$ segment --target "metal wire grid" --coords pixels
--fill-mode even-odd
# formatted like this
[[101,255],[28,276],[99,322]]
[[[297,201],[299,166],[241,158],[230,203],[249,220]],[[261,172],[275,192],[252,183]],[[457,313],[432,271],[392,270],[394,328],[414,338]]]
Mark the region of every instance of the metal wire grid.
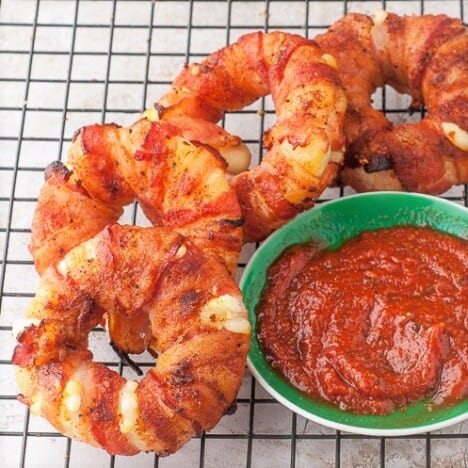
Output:
[[[333,21],[349,11],[373,12],[379,6],[398,13],[444,12],[464,19],[468,6],[466,1],[293,1],[164,1],[4,0],[0,2],[0,278],[1,294],[0,327],[0,465],[6,467],[103,466],[264,467],[426,466],[468,467],[468,424],[463,424],[433,433],[401,438],[372,438],[329,430],[308,421],[284,408],[267,395],[247,372],[237,400],[238,409],[235,415],[225,417],[213,431],[193,440],[176,455],[163,459],[151,454],[142,454],[132,458],[113,457],[64,437],[42,420],[30,417],[29,411],[16,401],[16,391],[10,357],[14,345],[11,333],[13,320],[21,317],[25,306],[34,294],[37,280],[26,246],[30,232],[29,228],[44,168],[51,160],[64,158],[74,129],[95,121],[129,123],[166,90],[175,74],[185,63],[198,59],[249,31],[281,29],[311,36],[325,30]],[[227,115],[224,122],[227,128],[242,135],[254,154],[261,154],[261,134],[275,116],[268,98],[240,112]],[[407,101],[385,88],[376,95],[376,104],[395,120],[408,118]],[[126,375],[132,372],[107,351],[105,334],[96,329],[92,344],[96,357]],[[468,205],[467,187],[455,187],[443,196],[455,202]],[[124,221],[140,224],[145,222],[137,206],[133,205],[125,212]],[[328,189],[321,200],[339,197],[351,192],[347,189]],[[240,271],[256,247],[245,247],[241,258]],[[153,365],[146,356],[138,361],[143,368]]]

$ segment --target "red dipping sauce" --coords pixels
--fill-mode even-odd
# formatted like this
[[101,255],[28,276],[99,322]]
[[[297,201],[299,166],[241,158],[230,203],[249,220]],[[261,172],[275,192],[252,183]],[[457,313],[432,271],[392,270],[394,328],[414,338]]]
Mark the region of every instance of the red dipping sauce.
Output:
[[435,231],[429,228],[404,226],[364,232],[334,251],[322,250],[313,245],[297,245],[286,250],[269,270],[266,286],[257,310],[259,340],[271,366],[278,371],[293,385],[313,398],[328,402],[353,413],[383,415],[426,398],[431,406],[447,405],[468,398],[468,241]]

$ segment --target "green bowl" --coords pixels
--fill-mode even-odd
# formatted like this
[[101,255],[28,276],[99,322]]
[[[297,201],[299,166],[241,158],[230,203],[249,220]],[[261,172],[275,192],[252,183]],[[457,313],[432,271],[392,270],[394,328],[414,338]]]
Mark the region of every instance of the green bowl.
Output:
[[318,241],[328,247],[335,248],[362,231],[400,225],[427,226],[466,239],[468,238],[468,209],[447,200],[426,195],[395,192],[378,192],[350,196],[321,204],[299,216],[269,237],[255,253],[245,269],[240,283],[252,326],[251,347],[248,359],[248,365],[253,375],[265,389],[269,393],[282,404],[300,415],[325,426],[344,431],[375,436],[400,436],[432,431],[460,422],[468,418],[468,401],[430,411],[424,401],[386,416],[358,415],[347,412],[325,403],[312,400],[290,384],[269,366],[257,338],[256,308],[264,287],[268,268],[279,255],[290,245],[312,241]]

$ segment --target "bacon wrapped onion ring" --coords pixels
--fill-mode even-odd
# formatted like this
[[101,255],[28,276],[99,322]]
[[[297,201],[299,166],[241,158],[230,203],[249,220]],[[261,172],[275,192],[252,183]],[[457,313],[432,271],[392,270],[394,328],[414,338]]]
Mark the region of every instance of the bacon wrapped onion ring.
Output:
[[[304,209],[309,208],[322,192],[335,178],[343,158],[344,135],[342,131],[346,101],[338,76],[334,59],[322,51],[315,42],[296,35],[279,32],[264,33],[258,32],[242,36],[237,42],[210,55],[202,62],[188,65],[174,80],[172,90],[160,99],[151,115],[196,133],[198,128],[205,128],[205,132],[198,139],[217,148],[223,156],[234,162],[236,175],[231,182],[237,193],[245,220],[244,233],[246,241],[260,240]],[[275,106],[277,121],[264,135],[264,142],[268,152],[258,166],[247,172],[249,159],[245,146],[236,143],[227,132],[213,131],[215,138],[210,141],[208,129],[223,116],[224,112],[240,109],[271,92]]]
[[[94,125],[83,128],[75,137],[67,164],[53,163],[46,169],[46,182],[41,190],[32,228],[31,251],[41,278],[39,288],[17,332],[19,342],[13,357],[21,393],[19,397],[34,413],[42,415],[65,435],[103,448],[112,454],[131,455],[143,450],[165,455],[173,452],[195,435],[212,428],[231,406],[243,378],[248,350],[250,328],[240,291],[233,276],[242,242],[241,214],[236,195],[225,178],[226,162],[212,149],[185,139],[177,128],[167,123],[141,119],[129,128],[121,128],[115,125]],[[140,353],[147,349],[158,357],[156,366],[139,382],[126,380],[116,372],[94,361],[88,346],[88,333],[105,319],[108,325],[111,343],[119,354]],[[115,223],[126,205],[136,198],[155,227],[122,226]]]
[[[346,147],[345,166],[340,174],[341,182],[350,185],[358,191],[381,190],[401,190],[440,194],[456,184],[468,183],[468,32],[460,20],[443,15],[403,16],[380,11],[373,18],[362,14],[349,14],[332,25],[328,32],[315,38],[324,51],[334,56],[338,65],[340,78],[346,92],[348,104],[345,120]],[[392,124],[383,114],[372,107],[371,98],[374,91],[388,83],[399,92],[409,94],[413,101],[411,107],[417,110],[424,105],[428,108],[425,117],[417,123]]]
[[[105,449],[112,454],[132,455],[140,451],[154,451],[161,455],[172,453],[193,436],[213,427],[228,409],[235,397],[243,376],[249,340],[249,326],[239,289],[225,267],[213,257],[204,253],[188,239],[169,228],[143,228],[114,224],[108,226],[96,236],[71,250],[58,264],[47,269],[41,279],[39,289],[26,314],[28,321],[25,330],[20,333],[13,358],[21,391],[20,399],[35,413],[42,415],[65,435]],[[151,327],[151,347],[160,351],[156,366],[147,372],[141,382],[129,381],[104,365],[95,362],[87,347],[89,331],[102,321],[104,310],[109,314],[124,309],[129,321],[144,314]]]

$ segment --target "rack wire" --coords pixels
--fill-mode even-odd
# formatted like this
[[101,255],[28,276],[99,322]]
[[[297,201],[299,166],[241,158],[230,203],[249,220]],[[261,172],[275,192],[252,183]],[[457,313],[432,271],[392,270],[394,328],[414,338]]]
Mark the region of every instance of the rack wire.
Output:
[[[2,0],[0,6],[0,310],[0,465],[4,467],[157,467],[357,467],[468,467],[468,424],[464,423],[432,433],[398,438],[368,437],[339,432],[319,426],[287,410],[268,395],[247,372],[237,400],[238,409],[234,415],[224,417],[214,430],[193,440],[174,455],[163,459],[149,453],[131,457],[112,457],[101,451],[67,439],[41,418],[30,417],[28,410],[17,401],[11,356],[14,344],[11,334],[13,321],[21,317],[38,284],[27,246],[32,215],[45,168],[50,161],[64,158],[75,129],[92,122],[116,122],[126,125],[168,89],[172,79],[185,63],[199,59],[249,31],[282,29],[312,37],[348,11],[371,13],[379,7],[402,14],[446,13],[465,20],[468,2],[463,0],[297,1],[253,0],[249,1],[85,0]],[[274,117],[271,102],[265,99],[239,112],[227,115],[223,123],[232,132],[243,136],[253,154],[261,155],[261,134]],[[376,93],[376,104],[395,120],[408,120],[408,101],[386,88]],[[128,375],[131,371],[108,351],[105,334],[97,329],[93,336],[93,351],[98,359]],[[442,196],[468,206],[467,186],[457,186]],[[123,221],[141,224],[146,223],[137,206],[133,205],[126,210]],[[321,201],[348,195],[350,189],[327,189]],[[241,255],[240,273],[256,247],[248,245]],[[141,366],[153,365],[148,359],[142,358]]]

